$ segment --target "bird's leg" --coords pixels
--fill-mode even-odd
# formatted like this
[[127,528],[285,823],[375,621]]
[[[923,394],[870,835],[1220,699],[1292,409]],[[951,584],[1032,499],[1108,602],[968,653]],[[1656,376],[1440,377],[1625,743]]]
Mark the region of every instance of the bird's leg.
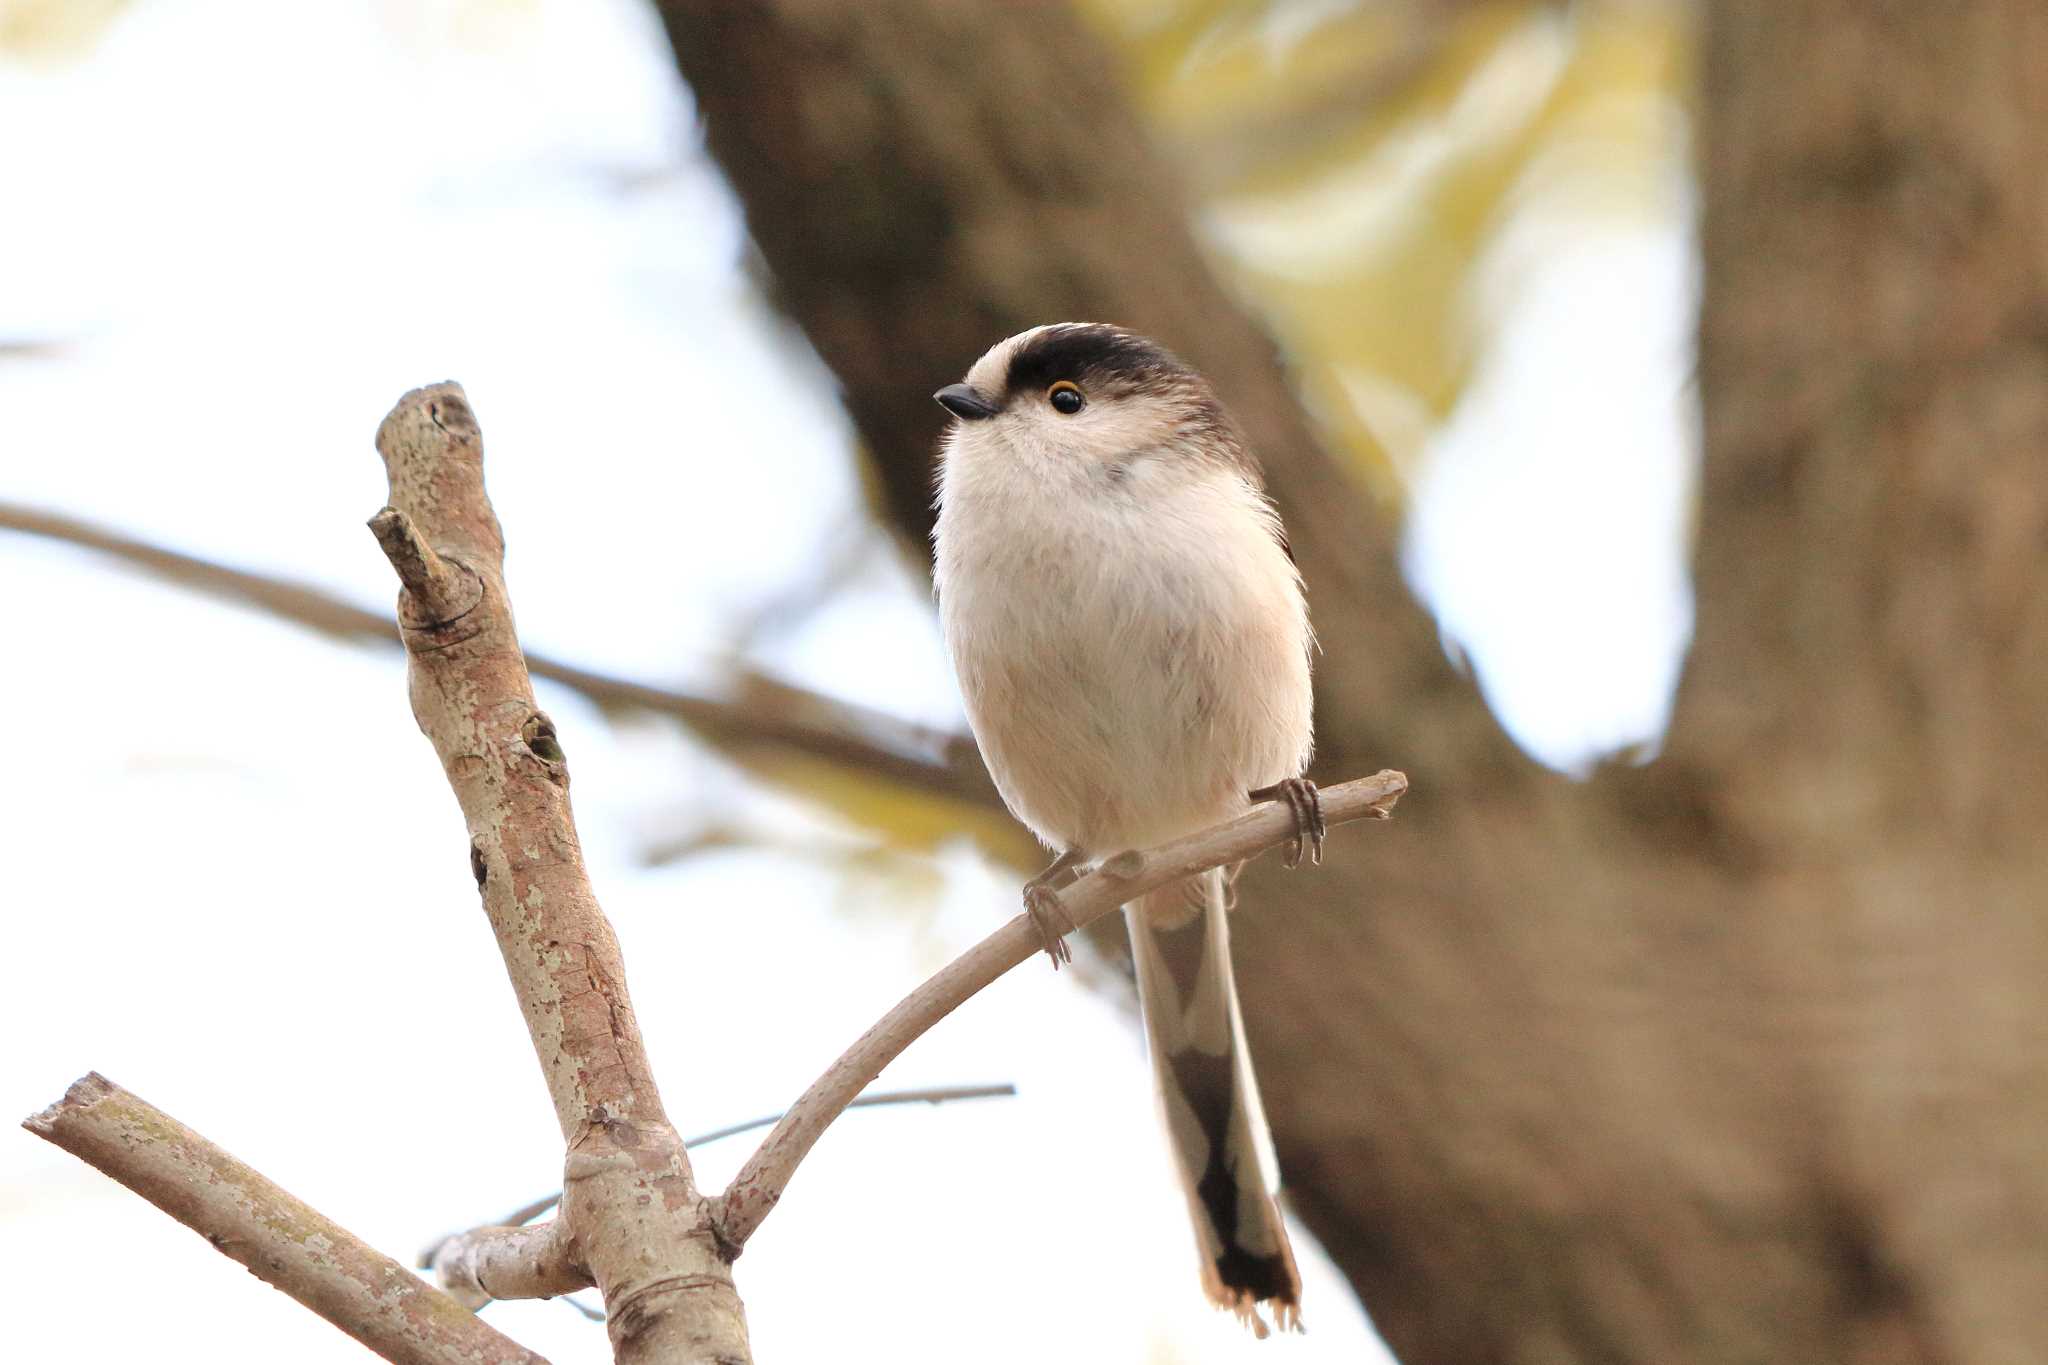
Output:
[[1312,863],[1321,865],[1323,845],[1327,830],[1315,784],[1298,776],[1267,787],[1249,791],[1249,798],[1254,801],[1285,801],[1294,816],[1295,832],[1289,843],[1285,866],[1291,869],[1300,866],[1305,847]]
[[1025,883],[1023,890],[1023,906],[1037,929],[1055,970],[1072,959],[1071,950],[1063,936],[1075,928],[1058,898],[1058,891],[1078,877],[1077,866],[1085,856],[1079,849],[1070,849],[1058,855],[1048,867]]

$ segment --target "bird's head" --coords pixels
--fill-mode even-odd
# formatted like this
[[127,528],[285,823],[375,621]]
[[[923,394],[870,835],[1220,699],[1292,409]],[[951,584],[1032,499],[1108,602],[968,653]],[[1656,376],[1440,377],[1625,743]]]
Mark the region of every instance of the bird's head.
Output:
[[947,437],[947,458],[1043,462],[1076,474],[1121,478],[1145,460],[1188,472],[1227,468],[1257,480],[1242,438],[1203,377],[1165,348],[1123,328],[1097,323],[1056,323],[1035,328],[998,342],[972,366],[963,382],[947,385],[933,396],[955,418]]

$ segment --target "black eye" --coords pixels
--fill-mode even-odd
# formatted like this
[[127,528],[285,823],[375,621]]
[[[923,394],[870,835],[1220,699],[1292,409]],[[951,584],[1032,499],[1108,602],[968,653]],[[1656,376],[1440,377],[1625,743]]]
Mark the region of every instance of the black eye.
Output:
[[1056,411],[1064,415],[1072,415],[1079,412],[1085,404],[1085,396],[1079,387],[1072,382],[1063,380],[1051,385],[1047,392],[1048,400]]

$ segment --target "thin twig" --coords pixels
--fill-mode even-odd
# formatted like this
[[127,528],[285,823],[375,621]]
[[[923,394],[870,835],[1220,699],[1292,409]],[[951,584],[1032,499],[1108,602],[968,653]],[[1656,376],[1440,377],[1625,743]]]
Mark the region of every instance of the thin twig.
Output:
[[[863,1095],[852,1100],[845,1108],[862,1108],[919,1103],[936,1104],[959,1100],[1015,1096],[1015,1084],[1001,1083],[978,1086],[938,1087]],[[694,1146],[715,1141],[774,1124],[786,1116],[787,1111],[724,1127],[690,1140],[689,1145]]]
[[[796,1168],[826,1128],[883,1069],[910,1044],[967,999],[1042,949],[1042,940],[1030,916],[1021,913],[918,987],[841,1055],[782,1118],[718,1200],[721,1232],[731,1247],[741,1248],[777,1203]],[[1222,824],[1147,851],[1118,854],[1058,894],[1061,908],[1077,930],[1148,891],[1210,868],[1234,864],[1287,841],[1296,834],[1293,814],[1283,805],[1269,803]],[[1329,826],[1367,818],[1385,818],[1408,787],[1405,775],[1387,769],[1373,776],[1320,790],[1321,811]]]
[[442,1287],[460,1304],[473,1312],[493,1300],[557,1298],[591,1286],[593,1278],[576,1253],[567,1225],[562,1220],[552,1220],[538,1227],[493,1227],[485,1235],[459,1234],[448,1238],[421,1258],[421,1267],[434,1269]]
[[[1015,1084],[1000,1083],[991,1085],[939,1087],[887,1092],[860,1096],[847,1105],[848,1109],[919,1103],[935,1104],[960,1100],[1015,1096]],[[786,1114],[779,1112],[730,1125],[685,1139],[685,1146],[689,1149],[778,1123]],[[561,1194],[557,1192],[515,1210],[496,1226],[520,1227],[553,1208],[560,1202]],[[422,1259],[422,1268],[432,1268],[432,1253]]]
[[175,1119],[94,1072],[74,1083],[62,1100],[24,1122],[24,1127],[107,1174],[206,1238],[211,1245],[388,1360],[433,1365],[544,1365],[543,1359],[502,1335],[448,1295],[433,1287]]
[[[913,791],[995,809],[1002,807],[971,740],[950,731],[919,725],[875,710],[744,672],[736,675],[731,699],[653,687],[529,652],[528,671],[582,693],[604,708],[643,710],[676,719],[717,747],[769,746],[879,776]],[[368,610],[312,585],[223,565],[55,512],[0,500],[0,530],[11,530],[97,551],[178,585],[260,609],[341,640],[387,647],[398,643],[389,613]]]

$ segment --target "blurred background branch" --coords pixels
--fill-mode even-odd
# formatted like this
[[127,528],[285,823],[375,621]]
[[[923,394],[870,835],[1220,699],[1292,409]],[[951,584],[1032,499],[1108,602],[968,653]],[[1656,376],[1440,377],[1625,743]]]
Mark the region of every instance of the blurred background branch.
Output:
[[[735,670],[731,700],[654,687],[531,653],[526,656],[531,673],[575,690],[608,711],[637,710],[677,720],[708,742],[742,761],[758,750],[779,751],[851,770],[926,795],[966,805],[1002,809],[970,738],[920,726],[743,669]],[[90,549],[194,591],[253,607],[342,642],[395,647],[400,643],[391,619],[318,588],[218,563],[131,537],[63,514],[0,500],[0,528]]]

